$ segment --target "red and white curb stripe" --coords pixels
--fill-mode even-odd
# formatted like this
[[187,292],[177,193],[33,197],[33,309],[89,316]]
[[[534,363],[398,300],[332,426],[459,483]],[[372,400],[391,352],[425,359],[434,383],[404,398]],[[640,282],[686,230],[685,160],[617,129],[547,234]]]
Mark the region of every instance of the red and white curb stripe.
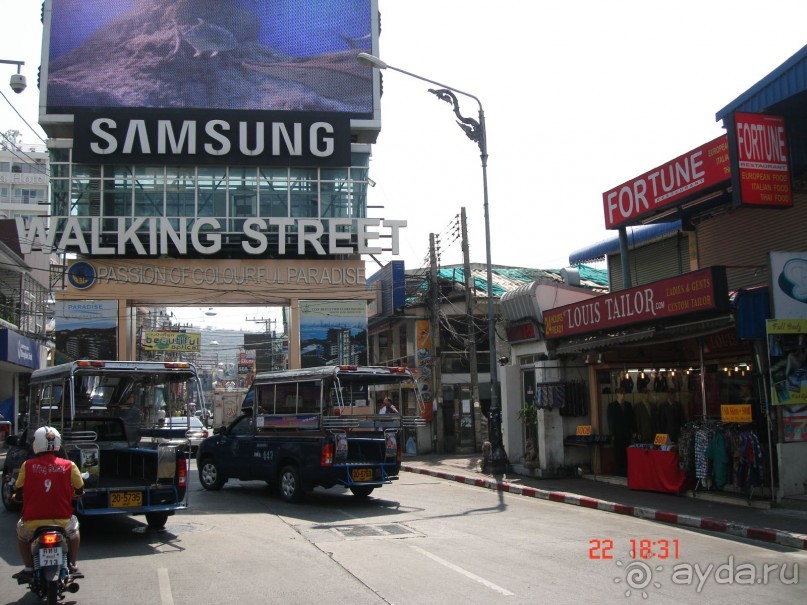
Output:
[[777,544],[807,551],[807,535],[766,528],[756,528],[714,519],[668,512],[642,507],[631,506],[565,492],[552,491],[500,482],[493,479],[479,478],[447,473],[403,464],[401,470],[509,493],[620,514],[717,532],[721,532],[744,538]]

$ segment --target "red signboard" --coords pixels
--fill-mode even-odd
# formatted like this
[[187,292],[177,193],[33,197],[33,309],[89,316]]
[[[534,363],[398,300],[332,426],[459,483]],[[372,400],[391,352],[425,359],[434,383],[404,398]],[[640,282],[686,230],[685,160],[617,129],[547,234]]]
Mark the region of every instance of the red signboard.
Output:
[[510,325],[506,327],[507,338],[509,342],[518,342],[538,339],[538,332],[534,323],[530,321]]
[[627,223],[632,223],[641,218],[672,206],[681,200],[691,198],[694,194],[730,179],[730,168],[727,135],[720,137],[615,188],[603,193],[603,200],[606,228],[611,229]]
[[544,333],[548,340],[584,333],[665,319],[685,314],[711,310],[726,310],[729,306],[725,267],[711,267],[680,276],[625,290],[604,295],[581,302],[552,309],[543,313]]
[[741,203],[750,205],[793,206],[793,201],[790,178],[788,152],[785,130],[784,117],[735,112],[735,126],[740,185]]

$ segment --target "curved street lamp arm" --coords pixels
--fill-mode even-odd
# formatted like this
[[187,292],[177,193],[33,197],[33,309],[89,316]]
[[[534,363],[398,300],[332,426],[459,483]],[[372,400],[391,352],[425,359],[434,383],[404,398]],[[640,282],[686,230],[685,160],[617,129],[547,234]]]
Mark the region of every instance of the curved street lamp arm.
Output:
[[437,98],[450,104],[453,106],[453,110],[457,118],[457,123],[460,127],[470,139],[478,144],[482,153],[485,153],[484,139],[485,135],[483,127],[480,122],[472,118],[464,117],[460,112],[458,99],[454,93],[449,89],[444,88],[442,89],[429,89],[430,93],[434,94]]

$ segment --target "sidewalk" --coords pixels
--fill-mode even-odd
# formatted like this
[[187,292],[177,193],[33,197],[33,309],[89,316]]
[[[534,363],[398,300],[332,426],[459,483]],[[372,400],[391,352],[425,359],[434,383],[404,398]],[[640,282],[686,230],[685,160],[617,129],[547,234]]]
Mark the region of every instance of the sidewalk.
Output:
[[781,507],[767,507],[767,502],[759,500],[760,507],[747,505],[744,499],[738,500],[743,504],[734,504],[724,501],[715,501],[710,493],[695,497],[631,490],[625,484],[590,478],[540,479],[510,473],[497,477],[480,472],[481,454],[457,455],[404,455],[402,470],[497,490],[605,511],[728,534],[807,551],[807,510]]

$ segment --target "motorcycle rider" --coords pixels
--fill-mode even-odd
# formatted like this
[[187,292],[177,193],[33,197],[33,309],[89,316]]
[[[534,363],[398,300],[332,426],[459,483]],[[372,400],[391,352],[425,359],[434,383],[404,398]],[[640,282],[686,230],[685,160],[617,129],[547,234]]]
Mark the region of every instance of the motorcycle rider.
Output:
[[18,547],[25,568],[11,577],[20,580],[26,580],[33,574],[33,559],[29,544],[35,529],[44,525],[59,525],[65,528],[69,546],[68,564],[71,575],[80,574],[76,564],[80,540],[78,520],[73,513],[73,498],[83,494],[84,483],[78,467],[72,461],[56,456],[61,448],[61,436],[54,427],[44,426],[35,430],[33,444],[34,456],[23,463],[16,481],[17,498],[22,497],[23,504],[22,515],[17,524]]

